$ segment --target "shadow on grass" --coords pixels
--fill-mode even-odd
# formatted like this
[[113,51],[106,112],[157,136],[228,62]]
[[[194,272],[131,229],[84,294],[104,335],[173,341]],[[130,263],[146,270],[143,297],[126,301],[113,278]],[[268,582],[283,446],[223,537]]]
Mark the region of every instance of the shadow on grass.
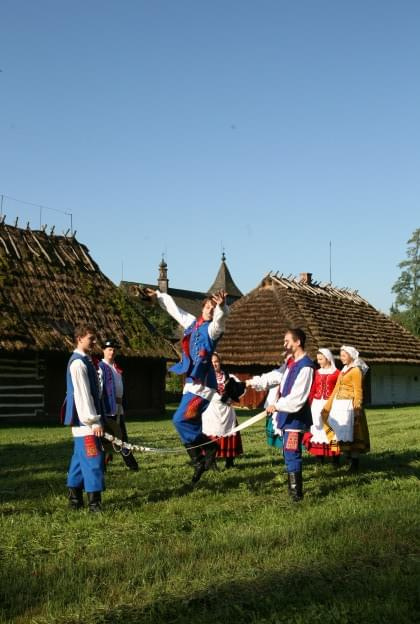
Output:
[[[72,439],[46,444],[9,444],[2,447],[0,463],[0,499],[4,502],[24,500],[31,501],[51,494],[51,491],[65,491],[66,474],[72,452]],[[322,474],[305,471],[305,466],[312,466],[316,463],[312,457],[304,457],[304,481],[319,481],[318,493],[322,496],[326,496],[339,489],[353,484],[355,479],[368,482],[375,473],[381,473],[387,478],[420,477],[420,465],[412,465],[420,460],[420,451],[409,450],[402,452],[373,453],[360,457],[361,469],[357,475],[348,475],[348,479],[343,479],[346,474],[345,467],[335,471],[329,466],[324,466]],[[283,474],[284,467],[281,457],[275,458],[253,453],[248,463],[246,455],[237,462],[234,469],[219,471],[220,478],[211,478],[205,473],[197,487],[206,489],[210,492],[225,492],[240,489],[242,485],[257,492],[260,486]],[[192,468],[185,465],[185,475],[179,487],[171,487],[172,481],[162,488],[151,488],[145,497],[148,502],[164,501],[171,498],[184,496],[193,490],[190,483]],[[111,467],[106,479],[120,478],[120,474],[113,476]],[[159,466],[151,465],[149,470],[158,471]],[[148,467],[146,461],[140,471],[147,471]],[[113,464],[122,462],[119,457],[115,457]]]
[[323,466],[320,472],[316,472],[311,474],[304,473],[304,482],[315,484],[316,492],[313,494],[317,497],[325,497],[348,487],[353,487],[356,481],[359,485],[372,483],[383,478],[388,480],[414,477],[420,479],[420,465],[411,465],[420,460],[420,451],[412,450],[398,453],[386,452],[376,454],[372,453],[360,458],[360,468],[358,472],[354,473],[348,473],[348,466],[342,464],[339,469],[335,470],[330,466]]
[[[405,560],[403,556],[394,559],[390,556],[379,558],[365,554],[346,559],[342,563],[332,562],[330,566],[299,567],[298,560],[294,570],[276,570],[258,575],[254,578],[220,583],[215,582],[204,590],[194,592],[187,596],[162,596],[144,606],[119,606],[114,609],[104,610],[85,619],[90,624],[154,624],[159,621],[174,624],[212,624],[229,621],[256,624],[266,624],[315,622],[349,624],[385,624],[389,623],[410,624],[416,620],[418,589],[414,573],[414,562]],[[69,619],[66,624],[72,624],[81,621]]]

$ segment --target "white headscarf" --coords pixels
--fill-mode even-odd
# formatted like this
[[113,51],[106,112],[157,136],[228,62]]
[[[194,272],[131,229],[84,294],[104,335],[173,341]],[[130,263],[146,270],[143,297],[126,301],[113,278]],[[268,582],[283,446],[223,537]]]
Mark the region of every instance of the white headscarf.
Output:
[[321,374],[332,374],[336,369],[334,358],[334,357],[330,350],[325,348],[319,348],[316,353],[321,353],[330,363],[330,367],[326,368],[319,368],[318,371]]
[[342,372],[345,372],[351,368],[355,366],[359,367],[363,375],[365,375],[369,368],[367,364],[359,357],[359,353],[354,347],[350,346],[342,346],[340,350],[344,351],[349,354],[353,361],[349,364],[343,367]]

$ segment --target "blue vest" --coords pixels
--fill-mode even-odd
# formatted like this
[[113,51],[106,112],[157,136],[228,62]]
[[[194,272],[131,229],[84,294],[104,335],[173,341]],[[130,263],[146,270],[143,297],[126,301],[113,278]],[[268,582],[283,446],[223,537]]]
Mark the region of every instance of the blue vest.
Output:
[[103,391],[102,396],[103,412],[105,416],[114,415],[117,411],[116,395],[115,384],[113,373],[110,366],[101,361],[99,364],[103,374]]
[[180,375],[185,373],[187,382],[198,382],[211,388],[217,389],[217,384],[214,370],[211,359],[213,353],[216,347],[217,341],[210,338],[208,331],[210,321],[204,321],[201,319],[195,321],[185,330],[182,342],[182,360],[170,368],[170,371]]
[[[309,428],[312,424],[312,419],[310,405],[307,399],[305,403],[298,412],[293,413],[283,412],[277,412],[276,417],[277,425],[279,429],[290,428],[290,429],[305,430]],[[314,363],[306,354],[305,356],[292,365],[289,370],[284,386],[281,392],[281,396],[284,397],[289,395],[300,371],[305,367],[314,368]]]
[[87,369],[91,394],[93,398],[97,414],[101,414],[99,392],[99,387],[97,373],[94,365],[88,356],[83,356],[78,353],[73,353],[69,360],[67,368],[67,391],[65,403],[65,408],[64,425],[75,426],[81,426],[77,413],[74,398],[74,388],[70,372],[70,366],[73,361],[80,358],[86,365]]

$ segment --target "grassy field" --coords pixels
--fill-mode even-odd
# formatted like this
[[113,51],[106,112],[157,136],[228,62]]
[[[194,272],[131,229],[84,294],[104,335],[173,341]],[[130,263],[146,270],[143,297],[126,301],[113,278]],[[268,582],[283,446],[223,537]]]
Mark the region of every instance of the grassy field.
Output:
[[[63,428],[3,427],[1,434],[0,622],[22,623],[203,623],[352,623],[410,623],[419,621],[419,538],[420,408],[369,410],[372,453],[362,459],[363,470],[358,476],[347,475],[345,467],[335,472],[330,464],[319,468],[306,454],[304,470],[305,499],[297,505],[289,502],[281,457],[267,448],[261,423],[243,433],[245,453],[233,470],[206,473],[194,491],[188,484],[192,470],[185,454],[140,455],[141,469],[138,473],[129,472],[117,456],[107,473],[107,490],[104,495],[104,514],[68,511],[64,476],[72,448],[70,431]],[[132,441],[174,448],[179,444],[169,419],[128,423]],[[250,416],[250,412],[240,412],[240,420]]]

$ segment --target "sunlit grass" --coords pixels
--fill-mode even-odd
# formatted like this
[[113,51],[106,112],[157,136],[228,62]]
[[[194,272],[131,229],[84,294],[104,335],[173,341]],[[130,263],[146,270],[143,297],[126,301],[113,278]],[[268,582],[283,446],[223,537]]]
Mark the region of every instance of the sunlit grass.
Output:
[[[1,431],[1,583],[3,622],[84,622],[89,623],[182,622],[240,622],[407,623],[417,621],[416,604],[419,600],[419,433],[420,417],[419,408],[369,410],[372,453],[362,459],[362,470],[358,476],[347,475],[345,467],[335,472],[330,464],[319,468],[310,456],[305,456],[304,480],[305,500],[295,505],[288,500],[280,454],[266,448],[262,423],[243,433],[245,453],[233,470],[206,473],[194,491],[189,484],[192,470],[169,420],[128,423],[131,439],[147,445],[181,449],[179,454],[141,454],[139,473],[129,472],[117,456],[107,473],[103,515],[68,511],[65,487],[65,475],[72,446],[70,432],[65,428],[9,427]],[[251,414],[240,412],[240,421]]]

